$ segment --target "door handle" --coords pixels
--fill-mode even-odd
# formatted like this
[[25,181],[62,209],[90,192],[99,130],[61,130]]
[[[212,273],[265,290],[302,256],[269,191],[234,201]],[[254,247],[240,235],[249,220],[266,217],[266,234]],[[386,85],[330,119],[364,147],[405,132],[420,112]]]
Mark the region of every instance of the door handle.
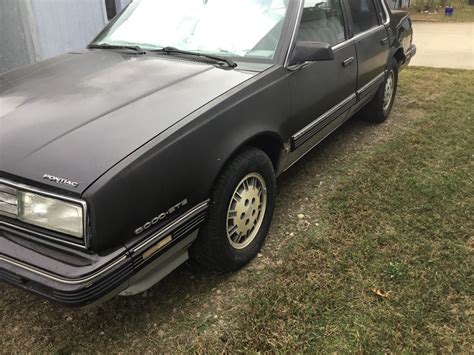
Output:
[[342,63],[344,67],[346,67],[350,65],[354,62],[354,57],[351,57],[343,61],[343,63]]
[[381,42],[382,45],[386,45],[387,44],[389,39],[387,38],[389,37],[386,37],[382,39]]

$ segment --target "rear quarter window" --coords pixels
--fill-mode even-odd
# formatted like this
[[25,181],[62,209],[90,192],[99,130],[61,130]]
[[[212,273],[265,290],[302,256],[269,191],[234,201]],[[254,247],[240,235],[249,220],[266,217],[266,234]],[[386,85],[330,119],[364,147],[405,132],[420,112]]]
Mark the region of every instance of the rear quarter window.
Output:
[[373,0],[349,0],[349,6],[350,10],[353,24],[353,31],[355,35],[364,32],[368,30],[379,25],[379,21],[377,15],[377,11]]

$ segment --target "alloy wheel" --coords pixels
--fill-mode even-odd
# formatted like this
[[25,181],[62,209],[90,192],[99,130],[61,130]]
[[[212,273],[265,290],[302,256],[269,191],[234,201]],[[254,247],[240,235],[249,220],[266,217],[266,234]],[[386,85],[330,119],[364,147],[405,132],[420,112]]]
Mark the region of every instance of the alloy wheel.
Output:
[[243,249],[249,245],[254,240],[258,233],[264,219],[267,202],[267,191],[265,182],[262,176],[256,173],[246,175],[237,186],[232,196],[227,213],[227,236],[231,246],[236,249]]
[[383,110],[386,111],[389,109],[393,99],[394,94],[395,82],[395,77],[394,72],[395,71],[391,70],[388,75],[387,79],[386,80],[384,93],[383,102]]

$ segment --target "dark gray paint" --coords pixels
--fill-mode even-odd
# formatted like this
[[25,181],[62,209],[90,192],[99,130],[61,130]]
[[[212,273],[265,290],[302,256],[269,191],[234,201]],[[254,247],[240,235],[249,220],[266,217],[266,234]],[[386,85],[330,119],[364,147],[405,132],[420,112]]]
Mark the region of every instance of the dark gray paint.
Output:
[[[245,65],[253,71],[230,70],[178,58],[154,55],[142,56],[129,52],[89,50],[52,59],[2,76],[0,89],[3,111],[0,115],[0,176],[54,190],[61,190],[87,201],[89,208],[91,248],[98,251],[127,241],[138,227],[186,198],[190,207],[207,199],[213,183],[226,162],[247,140],[256,139],[271,148],[277,173],[283,171],[346,119],[356,97],[331,115],[324,114],[352,95],[375,76],[383,72],[389,57],[388,46],[380,44],[380,38],[388,35],[384,26],[378,31],[341,46],[335,52],[336,60],[312,63],[295,70],[284,68],[287,50],[280,50],[273,64]],[[44,173],[80,183],[79,187],[61,186],[43,178]],[[291,140],[299,131],[321,117],[325,118],[297,142]],[[375,83],[364,93],[366,101],[376,92],[379,83]],[[294,19],[299,8],[293,3],[288,18]],[[288,48],[291,36],[285,36],[280,48]],[[350,57],[358,58],[347,67],[342,64]],[[293,25],[288,22],[285,33],[292,34]],[[359,84],[355,80],[359,71]]]
[[[79,183],[79,188],[62,186],[76,193],[82,192],[102,174],[129,154],[200,107],[255,75],[238,71],[226,71],[207,64],[149,56],[139,57],[107,51],[87,51],[82,54],[69,54],[4,75],[0,87],[2,107],[0,114],[0,149],[1,155],[0,170],[19,176],[24,176],[38,183],[44,183],[43,175],[47,174],[68,179]],[[199,87],[199,95],[195,94]]]
[[[89,209],[90,262],[108,260],[118,249],[127,259],[133,246],[175,222],[177,218],[209,198],[213,183],[225,165],[239,149],[247,145],[253,145],[265,150],[273,160],[277,175],[289,167],[310,149],[344,122],[363,102],[356,85],[357,60],[344,68],[343,62],[356,54],[357,41],[349,41],[337,51],[333,62],[318,62],[295,68],[286,68],[284,62],[293,49],[291,40],[298,11],[297,2],[292,2],[283,38],[274,61],[265,65],[248,63],[235,71],[173,57],[139,56],[132,52],[86,51],[76,55],[70,54],[0,76],[0,177],[84,199]],[[403,56],[410,47],[411,29],[407,21],[400,27],[403,13],[396,13],[390,30],[398,36],[390,36],[391,52],[382,47],[373,53],[375,58],[362,55],[362,76],[384,71],[392,56],[399,58],[401,64],[408,63]],[[27,246],[32,252],[31,263],[35,264],[35,254],[45,255],[44,248],[65,255],[78,254],[67,247],[31,239]],[[186,198],[189,204],[139,236],[135,235],[135,229]],[[60,186],[41,178],[45,173],[80,182],[79,188]],[[308,130],[308,138],[297,147],[292,144],[298,132],[323,117],[324,123]],[[57,262],[48,263],[43,257],[41,267],[60,274]],[[372,98],[380,85],[376,83],[369,87],[363,101]],[[13,240],[0,228],[0,237]],[[77,292],[86,292],[89,285],[82,285]],[[351,98],[345,106],[338,104],[347,97]],[[369,43],[361,51],[381,44]],[[12,256],[22,248],[13,247]],[[111,272],[110,277],[124,277]],[[21,240],[31,237],[20,235]],[[49,287],[56,290],[52,282]]]

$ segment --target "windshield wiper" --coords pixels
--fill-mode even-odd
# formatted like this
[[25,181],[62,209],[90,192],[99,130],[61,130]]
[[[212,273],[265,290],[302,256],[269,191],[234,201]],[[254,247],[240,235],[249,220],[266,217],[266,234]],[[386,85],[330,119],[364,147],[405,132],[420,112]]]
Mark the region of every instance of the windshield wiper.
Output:
[[235,68],[237,67],[237,63],[235,63],[232,59],[228,58],[222,57],[196,52],[181,50],[174,47],[165,47],[163,48],[154,50],[150,50],[150,52],[155,53],[175,54],[179,54],[191,56],[200,57],[212,60],[216,62],[223,63],[227,64],[230,68]]
[[87,47],[90,49],[110,49],[127,50],[131,50],[136,52],[139,54],[146,54],[146,51],[141,48],[140,46],[136,45],[137,46],[129,45],[114,45],[105,43],[103,44],[92,44]]

